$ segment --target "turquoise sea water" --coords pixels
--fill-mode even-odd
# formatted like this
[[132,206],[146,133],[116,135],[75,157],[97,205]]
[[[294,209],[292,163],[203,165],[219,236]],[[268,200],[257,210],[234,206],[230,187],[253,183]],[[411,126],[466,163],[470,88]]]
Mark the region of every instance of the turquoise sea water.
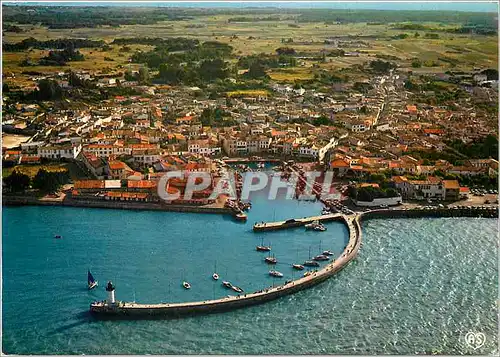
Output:
[[[414,219],[372,220],[363,224],[363,247],[355,261],[335,277],[311,289],[265,304],[226,313],[165,320],[117,321],[94,320],[87,312],[90,301],[105,298],[104,283],[110,278],[116,285],[117,299],[140,302],[185,301],[225,296],[229,292],[210,279],[216,261],[221,280],[229,280],[250,292],[273,284],[273,279],[266,274],[269,269],[262,261],[266,254],[255,252],[255,244],[270,243],[280,263],[276,268],[285,274],[285,278],[296,278],[289,265],[321,250],[330,249],[339,254],[347,241],[347,229],[340,223],[329,223],[326,233],[306,232],[302,229],[256,234],[250,230],[254,221],[299,217],[320,213],[321,204],[281,200],[268,202],[262,194],[252,197],[253,206],[246,225],[218,215],[48,207],[3,207],[3,352],[20,354],[317,354],[406,354],[438,352],[446,354],[467,353],[493,353],[497,344],[497,222],[490,219]],[[465,346],[464,336],[469,330],[486,334],[486,345],[475,351]],[[86,271],[89,267],[100,282],[100,287],[89,293],[86,288]],[[188,291],[181,287],[182,280],[190,281],[192,289]],[[64,239],[54,240],[54,234],[61,234]]]

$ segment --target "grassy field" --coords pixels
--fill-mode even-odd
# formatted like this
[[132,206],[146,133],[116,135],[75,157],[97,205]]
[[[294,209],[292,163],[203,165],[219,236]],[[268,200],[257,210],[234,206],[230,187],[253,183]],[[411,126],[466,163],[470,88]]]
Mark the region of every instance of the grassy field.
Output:
[[[124,71],[130,67],[132,70],[140,68],[140,64],[130,64],[127,59],[137,50],[146,51],[150,50],[153,46],[139,45],[130,45],[130,51],[125,52],[121,51],[121,46],[111,46],[111,50],[103,51],[96,49],[83,48],[78,50],[84,55],[85,61],[80,61],[68,62],[67,66],[38,66],[40,65],[22,67],[19,65],[24,59],[28,58],[31,62],[35,63],[48,54],[48,51],[44,50],[31,49],[29,52],[3,52],[2,56],[3,68],[4,73],[8,74],[13,74],[21,80],[29,78],[21,72],[30,71],[44,73],[54,73],[66,71],[70,69],[75,70],[87,70],[102,74]],[[104,57],[114,59],[110,61]]]
[[53,163],[55,164],[35,165],[18,165],[14,167],[5,168],[4,166],[2,169],[2,177],[5,178],[9,176],[13,171],[15,169],[22,173],[28,175],[32,179],[34,178],[40,169],[44,169],[47,171],[55,172],[62,171],[68,171],[70,176],[72,180],[86,178],[88,178],[86,174],[74,163]]
[[288,69],[284,69],[274,70],[269,72],[269,76],[274,80],[280,82],[293,82],[297,80],[309,80],[314,78],[311,68],[292,68]]
[[240,90],[236,91],[226,92],[226,96],[229,97],[250,97],[267,96],[269,95],[269,91],[265,90]]
[[[471,69],[475,67],[490,68],[498,68],[498,42],[496,36],[461,35],[439,32],[439,39],[424,39],[425,31],[401,30],[393,28],[386,24],[370,25],[363,23],[332,24],[316,23],[295,23],[293,20],[231,23],[227,20],[234,15],[198,16],[191,20],[177,21],[166,21],[151,25],[126,25],[118,27],[110,27],[67,29],[49,29],[40,26],[20,25],[27,32],[19,33],[5,32],[3,41],[8,42],[18,42],[25,38],[32,37],[41,40],[60,38],[86,38],[105,41],[111,43],[115,38],[138,37],[182,37],[195,38],[201,41],[218,41],[230,44],[237,56],[262,53],[274,53],[278,47],[289,46],[302,53],[317,53],[322,50],[329,51],[335,47],[324,43],[325,39],[336,37],[344,41],[350,40],[363,41],[367,46],[359,48],[355,47],[344,47],[344,51],[361,51],[360,57],[328,57],[328,64],[321,64],[321,67],[333,70],[367,62],[373,59],[376,54],[397,56],[402,60],[397,63],[404,68],[410,68],[412,58],[418,58],[424,61],[438,61],[438,67],[429,68],[429,71],[445,71],[451,68],[450,63],[439,61],[439,58],[450,58],[457,61],[456,69]],[[128,57],[137,50],[148,51],[150,46],[132,45],[129,53],[120,51],[121,46],[114,46],[108,51],[89,49],[81,49],[86,61],[72,62],[63,67],[49,66],[19,67],[19,63],[27,56],[35,61],[46,55],[47,51],[33,50],[27,53],[3,53],[3,60],[4,73],[16,75],[15,81],[21,83],[29,83],[28,76],[20,74],[24,71],[34,71],[46,73],[60,72],[68,69],[97,71],[99,73],[108,73],[122,71],[129,65],[135,69],[140,65],[128,63]],[[311,73],[300,68],[292,71],[273,71],[269,74],[274,80],[289,81],[311,79]],[[410,35],[405,39],[397,40],[390,37],[403,33]],[[439,23],[427,23],[432,28],[445,28]],[[282,39],[294,39],[291,43],[283,44]],[[114,61],[107,61],[103,57],[111,57]],[[306,66],[312,66],[313,62],[306,61]],[[348,36],[362,36],[359,38],[348,38]],[[414,37],[415,32],[419,33],[420,37]],[[452,24],[446,27],[456,27]]]

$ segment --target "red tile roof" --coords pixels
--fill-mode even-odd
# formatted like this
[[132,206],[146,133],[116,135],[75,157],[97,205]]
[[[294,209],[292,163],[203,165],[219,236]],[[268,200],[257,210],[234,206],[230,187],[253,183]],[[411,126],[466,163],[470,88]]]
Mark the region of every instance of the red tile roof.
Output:
[[149,189],[153,188],[157,186],[157,182],[148,180],[137,180],[139,181],[132,180],[128,180],[127,183],[127,187],[130,188],[136,188]]
[[333,161],[332,160],[331,164],[330,164],[332,168],[348,168],[350,167],[349,163],[342,159],[337,159]]
[[105,183],[104,180],[78,180],[80,181],[75,181],[74,186],[75,189],[100,189],[105,187]]

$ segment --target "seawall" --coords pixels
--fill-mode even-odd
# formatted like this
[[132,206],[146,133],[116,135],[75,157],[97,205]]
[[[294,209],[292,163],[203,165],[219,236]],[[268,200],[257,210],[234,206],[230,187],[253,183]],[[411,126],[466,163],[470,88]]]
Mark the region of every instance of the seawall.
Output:
[[372,210],[361,214],[362,219],[365,220],[379,218],[409,218],[438,217],[473,217],[494,218],[498,218],[498,207],[472,206],[457,206],[453,208],[443,208],[423,209],[419,208],[407,209],[386,209]]
[[224,214],[233,215],[234,213],[230,208],[198,206],[176,205],[172,205],[153,202],[136,202],[132,201],[122,202],[118,201],[92,200],[75,200],[67,198],[61,201],[44,200],[40,200],[35,197],[25,196],[2,196],[2,204],[8,206],[36,205],[51,206],[81,207],[90,208],[122,209],[131,210],[151,210],[198,213]]
[[190,314],[222,312],[263,303],[303,290],[318,284],[324,281],[335,274],[346,266],[357,254],[359,250],[361,242],[361,231],[358,217],[347,217],[343,216],[344,223],[348,226],[349,232],[349,240],[342,254],[335,260],[326,265],[321,269],[309,275],[280,286],[253,293],[237,296],[228,297],[220,299],[195,302],[164,304],[143,304],[120,302],[115,305],[108,305],[102,302],[95,303],[91,304],[90,311],[96,314],[107,316],[114,316],[134,318],[147,318],[153,316],[180,316]]

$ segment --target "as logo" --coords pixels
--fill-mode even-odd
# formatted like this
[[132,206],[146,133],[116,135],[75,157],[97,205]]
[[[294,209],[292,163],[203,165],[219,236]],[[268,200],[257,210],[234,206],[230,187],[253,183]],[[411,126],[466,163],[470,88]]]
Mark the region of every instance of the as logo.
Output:
[[465,341],[467,345],[475,350],[483,346],[486,340],[485,335],[481,332],[468,332],[465,336]]

